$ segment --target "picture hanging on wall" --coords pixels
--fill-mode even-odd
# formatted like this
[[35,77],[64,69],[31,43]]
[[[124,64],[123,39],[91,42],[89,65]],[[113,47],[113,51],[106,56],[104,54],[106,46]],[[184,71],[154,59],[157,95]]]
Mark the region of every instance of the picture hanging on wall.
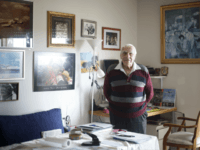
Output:
[[0,0],[0,48],[32,48],[33,46],[33,2],[28,1],[14,0]]
[[199,64],[200,62],[200,11],[199,6],[200,8],[200,2],[195,2],[191,3],[187,3],[172,5],[162,6],[160,7],[161,15],[161,63],[166,64]]
[[50,47],[68,47],[74,48],[75,44],[75,15],[73,14],[62,13],[58,12],[49,11],[47,12],[48,18],[48,22],[47,20],[48,25],[47,30],[47,46]]
[[98,22],[89,20],[83,19],[81,21],[81,36],[83,37],[96,38],[97,32],[97,23]]
[[74,89],[75,81],[75,54],[73,53],[66,53],[48,52],[34,52],[34,91],[50,91],[65,90],[69,90]]
[[0,83],[0,102],[13,101],[20,100],[18,99],[19,97],[19,83]]
[[102,46],[102,50],[115,50],[120,51],[121,47],[121,29],[117,29],[113,28],[102,27],[102,41],[103,39]]
[[14,50],[16,51],[9,50],[5,49],[7,50],[2,49],[1,51],[0,49],[0,80],[14,80],[25,79],[24,67],[25,63],[25,51],[23,50]]
[[[93,70],[93,54],[90,52],[86,52],[84,53],[80,53],[81,63],[81,73],[83,73],[92,72]],[[95,71],[97,71],[97,66],[99,66],[99,63],[98,56],[95,56]]]

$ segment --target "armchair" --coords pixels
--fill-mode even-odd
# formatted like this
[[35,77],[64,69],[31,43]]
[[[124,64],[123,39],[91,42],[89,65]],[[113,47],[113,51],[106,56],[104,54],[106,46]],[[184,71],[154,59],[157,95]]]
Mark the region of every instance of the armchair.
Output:
[[[195,119],[184,117],[178,117],[178,119],[182,119],[183,120],[181,124],[181,125],[174,124],[168,123],[166,123],[162,126],[167,126],[169,127],[168,131],[165,135],[163,141],[163,150],[167,150],[167,146],[174,147],[178,148],[176,149],[179,150],[181,149],[179,148],[188,148],[194,150],[199,147],[199,150],[200,150],[200,111],[199,111],[197,119]],[[190,126],[186,126],[184,125],[186,120],[190,121],[194,121],[197,123],[194,125]],[[189,132],[181,131],[184,127],[184,129],[189,128],[194,128],[194,133]],[[171,134],[170,135],[172,127],[178,127],[178,131]]]

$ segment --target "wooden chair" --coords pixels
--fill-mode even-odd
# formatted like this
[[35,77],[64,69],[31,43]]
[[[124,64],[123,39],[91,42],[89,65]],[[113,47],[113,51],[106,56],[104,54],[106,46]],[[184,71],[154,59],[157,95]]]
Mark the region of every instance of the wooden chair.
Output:
[[[199,148],[199,150],[200,150],[200,115],[200,111],[199,111],[197,119],[195,119],[184,117],[178,117],[178,119],[182,119],[183,120],[181,124],[181,125],[174,124],[168,123],[166,123],[162,126],[167,126],[169,127],[168,131],[165,135],[163,141],[163,150],[167,150],[167,146],[174,147],[178,148],[176,149],[179,150],[181,149],[179,148],[186,148],[194,150],[196,150],[196,148]],[[184,125],[186,120],[193,121],[197,122],[196,123],[195,125],[190,126],[186,126]],[[182,131],[180,131],[184,128],[194,128],[194,133]],[[170,135],[172,127],[178,127],[178,131],[171,134]]]

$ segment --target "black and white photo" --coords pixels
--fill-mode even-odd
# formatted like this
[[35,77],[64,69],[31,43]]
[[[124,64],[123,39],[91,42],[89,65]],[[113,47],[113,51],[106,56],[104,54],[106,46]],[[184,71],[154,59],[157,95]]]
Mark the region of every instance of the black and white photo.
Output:
[[0,102],[10,101],[14,101],[18,100],[19,94],[18,96],[19,90],[19,83],[0,83]]
[[97,30],[97,23],[98,22],[89,20],[83,19],[81,21],[81,36],[83,37],[96,38]]

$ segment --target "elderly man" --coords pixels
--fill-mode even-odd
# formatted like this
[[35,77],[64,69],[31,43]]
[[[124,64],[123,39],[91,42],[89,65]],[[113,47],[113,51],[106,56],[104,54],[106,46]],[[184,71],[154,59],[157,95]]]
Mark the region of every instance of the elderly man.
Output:
[[153,89],[151,79],[147,69],[145,66],[134,63],[136,56],[137,52],[134,46],[129,43],[122,48],[120,56],[122,62],[117,65],[111,65],[108,69],[105,79],[104,84],[104,94],[109,102],[110,116],[110,121],[113,126],[114,124],[114,129],[125,129],[129,131],[146,134],[146,128],[147,120],[146,122],[147,115],[146,108],[148,101],[149,103],[153,96]]

